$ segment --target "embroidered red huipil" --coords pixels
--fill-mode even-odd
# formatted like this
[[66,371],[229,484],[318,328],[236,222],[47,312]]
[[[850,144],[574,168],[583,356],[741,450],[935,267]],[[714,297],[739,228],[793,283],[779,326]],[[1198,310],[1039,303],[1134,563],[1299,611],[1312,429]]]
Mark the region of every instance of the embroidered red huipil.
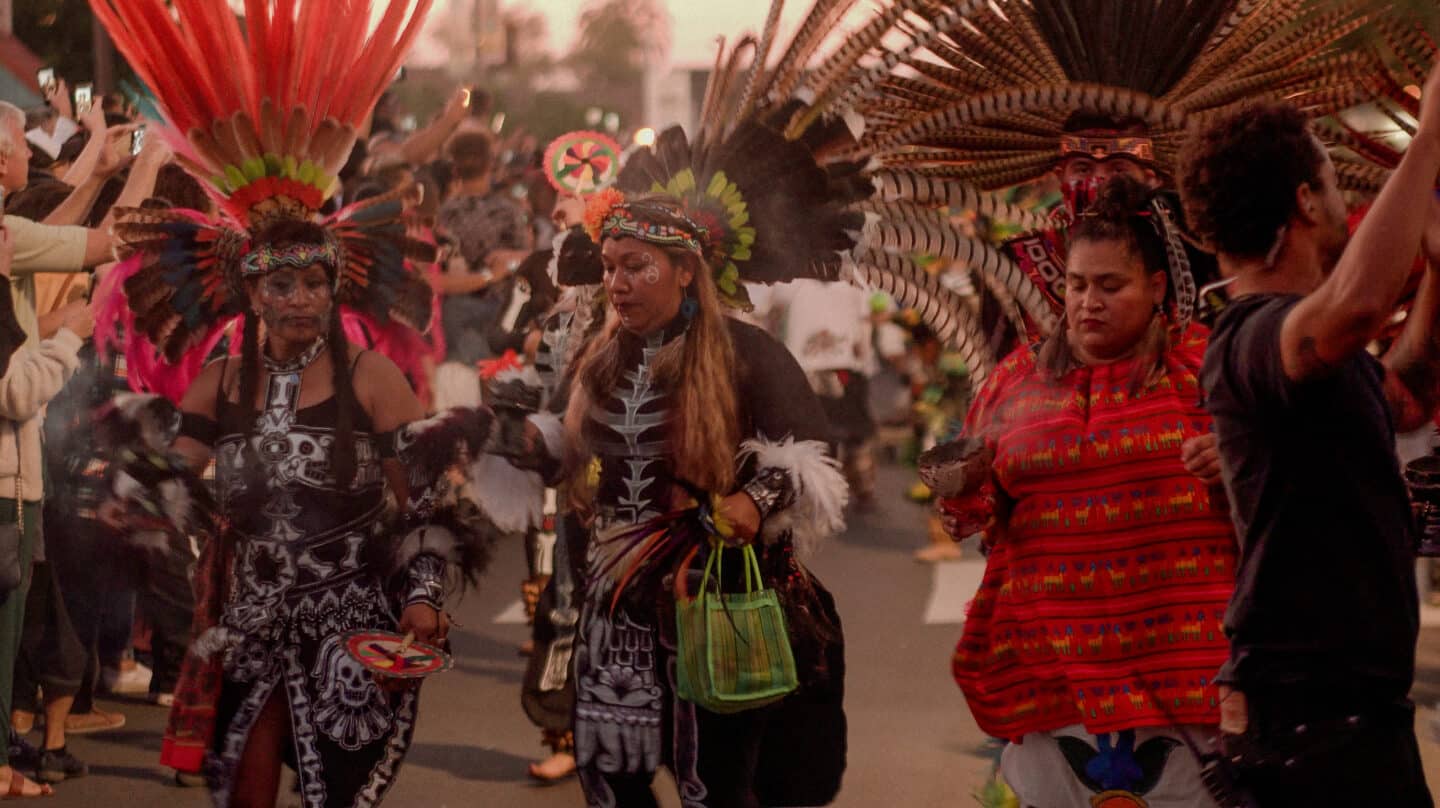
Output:
[[[970,409],[966,434],[986,437],[994,450],[994,484],[1012,504],[1003,534],[993,548],[953,660],[953,670],[979,726],[990,735],[1011,740],[1080,723],[1096,734],[1136,727],[1218,723],[1218,703],[1213,678],[1229,652],[1221,621],[1232,590],[1236,547],[1224,499],[1183,468],[1181,443],[1210,430],[1197,382],[1207,332],[1193,325],[1166,355],[1164,376],[1136,396],[1130,394],[1135,361],[1075,369],[1057,381],[1045,378],[1031,348],[1023,348],[1003,361]],[[951,513],[968,517],[975,532],[994,511],[993,499],[979,495],[943,503]]]

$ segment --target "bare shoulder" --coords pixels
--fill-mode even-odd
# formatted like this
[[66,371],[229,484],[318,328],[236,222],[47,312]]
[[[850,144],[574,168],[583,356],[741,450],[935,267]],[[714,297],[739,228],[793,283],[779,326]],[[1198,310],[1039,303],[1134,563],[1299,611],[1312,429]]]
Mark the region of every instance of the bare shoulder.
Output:
[[351,360],[353,364],[352,382],[358,401],[370,417],[377,431],[383,433],[424,417],[424,410],[405,375],[393,361],[378,351],[362,349],[352,345]]
[[182,411],[209,416],[213,416],[216,409],[219,394],[228,384],[233,376],[229,366],[236,363],[228,363],[224,357],[209,362],[189,386],[184,395],[180,407]]
[[365,348],[351,343],[348,348],[354,382],[358,388],[363,383],[382,386],[397,383],[410,386],[403,373],[395,362],[379,351]]

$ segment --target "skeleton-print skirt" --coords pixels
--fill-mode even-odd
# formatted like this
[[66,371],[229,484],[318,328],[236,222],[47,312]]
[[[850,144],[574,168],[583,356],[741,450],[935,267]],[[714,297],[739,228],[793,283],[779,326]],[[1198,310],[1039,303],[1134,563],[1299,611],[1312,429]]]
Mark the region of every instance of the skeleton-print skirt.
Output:
[[377,587],[362,580],[353,580],[341,587],[310,595],[288,610],[289,616],[256,635],[249,635],[226,651],[224,684],[217,712],[216,742],[206,766],[216,806],[226,807],[236,778],[245,776],[237,769],[254,724],[272,695],[288,706],[291,743],[280,753],[299,775],[301,804],[306,808],[368,808],[379,804],[395,778],[412,736],[418,705],[418,689],[388,693],[345,649],[341,635],[352,629],[393,629],[395,624]]

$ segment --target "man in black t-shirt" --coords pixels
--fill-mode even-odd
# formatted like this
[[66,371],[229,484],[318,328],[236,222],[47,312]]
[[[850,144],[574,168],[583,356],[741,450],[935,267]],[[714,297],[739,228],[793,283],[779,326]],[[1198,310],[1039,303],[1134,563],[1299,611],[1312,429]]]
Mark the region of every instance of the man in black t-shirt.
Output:
[[[1220,672],[1224,749],[1263,808],[1274,806],[1432,806],[1421,767],[1408,694],[1413,677],[1419,610],[1414,569],[1416,533],[1395,450],[1395,429],[1421,426],[1440,401],[1440,347],[1435,324],[1440,315],[1440,211],[1432,192],[1440,166],[1440,81],[1433,75],[1425,90],[1419,130],[1409,151],[1347,247],[1346,210],[1333,164],[1301,113],[1286,105],[1260,105],[1220,119],[1186,143],[1179,181],[1191,226],[1217,253],[1231,301],[1215,325],[1201,378],[1218,435],[1225,482],[1241,547],[1235,590],[1225,621],[1232,655]],[[1365,351],[1394,312],[1423,239],[1429,266],[1404,333],[1383,363]]]

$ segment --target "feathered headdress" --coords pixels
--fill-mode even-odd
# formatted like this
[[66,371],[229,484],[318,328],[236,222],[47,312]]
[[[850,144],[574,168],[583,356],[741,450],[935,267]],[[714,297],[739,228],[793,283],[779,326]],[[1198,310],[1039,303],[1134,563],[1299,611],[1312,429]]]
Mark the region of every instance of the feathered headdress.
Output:
[[[673,128],[661,133],[653,146],[630,155],[612,192],[596,194],[585,219],[594,239],[626,234],[696,250],[707,258],[724,303],[748,308],[744,283],[773,283],[808,277],[828,281],[848,280],[885,291],[916,310],[942,338],[958,342],[975,379],[982,379],[990,364],[982,317],[967,302],[911,256],[930,253],[968,262],[1017,327],[1030,322],[1047,331],[1056,320],[1042,293],[1013,262],[984,241],[963,234],[939,208],[948,204],[969,204],[1036,224],[1044,220],[1019,212],[999,198],[945,178],[926,179],[925,173],[897,170],[876,157],[876,132],[894,123],[884,104],[876,102],[888,77],[911,56],[960,24],[986,2],[962,2],[947,10],[923,0],[891,0],[842,40],[830,36],[855,4],[852,0],[816,0],[788,42],[777,37],[784,2],[775,0],[760,35],[743,37],[734,48],[721,47],[694,132]],[[648,217],[634,210],[638,197],[656,194],[676,202],[681,216]],[[896,36],[908,37],[911,45],[895,50]]]
[[[876,156],[891,166],[933,177],[953,178],[980,188],[997,188],[1039,177],[1064,153],[1077,151],[1065,129],[1076,117],[1127,122],[1135,128],[1116,125],[1110,142],[1097,143],[1107,155],[1124,139],[1145,147],[1143,158],[1166,170],[1172,165],[1188,124],[1257,99],[1284,99],[1320,117],[1367,99],[1381,68],[1373,49],[1338,47],[1342,39],[1367,24],[1368,16],[1358,4],[1287,0],[1161,0],[1139,4],[1117,0],[1000,0],[975,4],[964,25],[953,25],[901,62],[906,70],[888,76],[866,103],[867,115],[884,119],[869,141]],[[917,14],[937,22],[950,18],[957,3],[919,2]]]
[[1440,18],[1434,7],[1427,4],[1426,8],[1400,8],[1395,15],[1377,17],[1366,30],[1367,45],[1376,49],[1387,70],[1377,73],[1372,92],[1366,103],[1338,115],[1317,122],[1318,134],[1332,145],[1331,151],[1341,187],[1364,197],[1377,192],[1388,176],[1388,172],[1398,166],[1405,148],[1416,133],[1420,104],[1420,89],[1440,53],[1440,47],[1432,33]]
[[[877,210],[891,218],[909,219],[907,238],[885,238],[883,248],[861,260],[862,272],[905,304],[919,305],[929,321],[942,311],[957,325],[935,329],[956,338],[977,383],[996,359],[984,334],[972,328],[977,313],[971,302],[948,297],[932,302],[879,270],[886,264],[908,266],[907,253],[926,253],[964,263],[976,290],[1006,311],[1031,315],[1011,322],[1044,333],[1055,319],[1035,316],[1030,291],[1063,278],[1064,238],[1053,226],[998,200],[993,191],[1043,177],[1064,155],[1123,156],[1168,175],[1188,126],[1256,99],[1285,99],[1319,118],[1367,98],[1382,71],[1373,48],[1340,48],[1339,43],[1373,18],[1356,4],[1285,0],[1159,0],[1139,4],[1122,0],[896,0],[891,9],[903,20],[904,42],[894,43],[866,75],[823,91],[853,100],[869,124],[857,155],[879,163]],[[950,218],[968,212],[1042,232],[998,250],[965,236]],[[1184,322],[1191,314],[1182,304],[1176,314]]]
[[[395,322],[422,331],[428,328],[432,309],[428,285],[405,266],[405,259],[433,260],[433,249],[408,237],[402,217],[405,202],[403,191],[371,199],[322,219],[319,212],[338,187],[336,178],[357,139],[357,134],[420,28],[432,0],[390,0],[371,31],[371,0],[245,0],[243,23],[223,0],[156,0],[91,0],[91,5],[120,50],[152,93],[166,121],[161,131],[182,165],[200,180],[221,207],[218,220],[182,211],[121,210],[115,232],[126,248],[141,254],[141,265],[124,284],[137,329],[173,364],[206,345],[217,331],[244,310],[243,277],[302,260],[321,262],[336,270],[337,302],[384,326]],[[250,239],[283,219],[319,222],[330,232],[325,245],[302,257],[253,251]]]

